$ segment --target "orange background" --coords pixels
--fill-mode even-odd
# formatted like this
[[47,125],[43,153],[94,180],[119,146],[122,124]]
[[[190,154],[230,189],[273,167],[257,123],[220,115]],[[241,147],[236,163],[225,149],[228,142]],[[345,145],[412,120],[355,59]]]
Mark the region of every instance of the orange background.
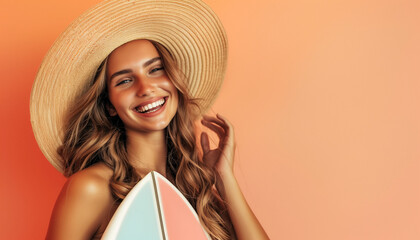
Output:
[[[226,81],[213,110],[227,116],[235,126],[238,146],[236,173],[249,203],[272,239],[317,239],[420,240],[420,62],[420,0],[342,1],[277,0],[247,1],[206,0],[225,24],[229,40],[229,60]],[[0,184],[0,239],[44,239],[53,204],[65,179],[43,157],[34,139],[30,125],[29,100],[32,83],[43,57],[53,42],[69,23],[99,0],[38,0],[1,1],[0,10],[0,77],[0,128],[0,157],[1,161]]]

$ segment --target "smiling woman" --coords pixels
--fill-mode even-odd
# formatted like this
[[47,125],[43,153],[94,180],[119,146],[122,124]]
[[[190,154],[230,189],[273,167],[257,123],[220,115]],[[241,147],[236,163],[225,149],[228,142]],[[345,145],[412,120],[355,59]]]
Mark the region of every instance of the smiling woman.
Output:
[[162,131],[167,127],[177,111],[178,103],[178,95],[177,90],[165,72],[162,61],[157,50],[151,42],[146,40],[135,40],[121,46],[112,52],[108,58],[106,68],[107,84],[108,96],[111,103],[110,110],[111,116],[118,115],[124,123],[127,135],[135,134],[138,131],[143,132]]
[[[200,1],[192,0],[183,1],[182,7],[177,1],[136,1],[131,2],[112,0],[100,4],[80,17],[56,42],[44,60],[34,84],[31,105],[31,114],[35,136],[42,150],[52,164],[68,178],[56,202],[51,218],[47,239],[97,239],[101,238],[114,212],[133,187],[152,170],[158,172],[175,185],[196,210],[201,223],[212,239],[268,239],[267,235],[252,212],[242,194],[233,172],[233,165],[235,146],[233,128],[227,119],[219,115],[212,117],[203,114],[213,101],[222,83],[226,64],[226,37],[222,26],[212,11]],[[219,143],[215,149],[210,149],[207,133],[201,133],[200,143],[196,140],[195,125],[199,118],[202,124],[218,135]],[[162,15],[168,8],[185,15]],[[44,117],[58,125],[39,124]],[[66,89],[62,92],[56,91],[55,86],[65,85]],[[188,29],[194,36],[182,34],[182,29]],[[61,101],[58,105],[45,105],[48,102],[56,103]],[[145,27],[141,32],[138,27]],[[57,139],[50,138],[56,135]]]

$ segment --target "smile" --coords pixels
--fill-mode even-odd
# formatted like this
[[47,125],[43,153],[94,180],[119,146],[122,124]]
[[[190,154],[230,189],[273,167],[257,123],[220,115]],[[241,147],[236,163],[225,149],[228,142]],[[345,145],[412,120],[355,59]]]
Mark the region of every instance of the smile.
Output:
[[166,100],[166,98],[163,98],[151,103],[150,103],[146,105],[140,105],[135,108],[135,110],[139,113],[152,113],[157,111],[165,104]]

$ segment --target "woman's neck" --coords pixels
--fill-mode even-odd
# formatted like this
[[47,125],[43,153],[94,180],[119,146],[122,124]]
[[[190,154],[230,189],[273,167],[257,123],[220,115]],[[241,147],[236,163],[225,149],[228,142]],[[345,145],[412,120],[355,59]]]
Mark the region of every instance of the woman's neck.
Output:
[[166,176],[166,170],[167,148],[165,136],[165,130],[149,133],[127,132],[127,146],[128,160],[136,170],[139,175],[143,177],[152,170],[158,172],[164,176]]

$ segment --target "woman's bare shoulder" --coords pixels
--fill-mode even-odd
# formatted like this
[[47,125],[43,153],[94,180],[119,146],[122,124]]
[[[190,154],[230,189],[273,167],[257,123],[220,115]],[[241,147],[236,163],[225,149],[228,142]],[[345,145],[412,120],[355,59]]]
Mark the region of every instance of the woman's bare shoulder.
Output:
[[66,190],[66,195],[74,195],[78,197],[78,198],[83,197],[93,198],[92,200],[106,199],[111,196],[109,185],[109,181],[112,175],[112,170],[103,164],[102,163],[98,163],[83,170],[76,173],[69,177],[63,188]]
[[84,190],[93,190],[89,187],[97,187],[101,188],[105,187],[108,188],[110,178],[111,178],[113,171],[103,163],[98,163],[91,166],[76,173],[69,177],[67,183],[79,186],[79,184],[83,186],[85,186],[81,189],[88,188]]
[[96,164],[76,173],[69,177],[62,189],[55,205],[51,218],[47,239],[79,239],[90,238],[95,232],[101,224],[104,217],[115,202],[112,196],[109,186],[109,180],[112,175],[112,170],[107,167],[103,164]]

